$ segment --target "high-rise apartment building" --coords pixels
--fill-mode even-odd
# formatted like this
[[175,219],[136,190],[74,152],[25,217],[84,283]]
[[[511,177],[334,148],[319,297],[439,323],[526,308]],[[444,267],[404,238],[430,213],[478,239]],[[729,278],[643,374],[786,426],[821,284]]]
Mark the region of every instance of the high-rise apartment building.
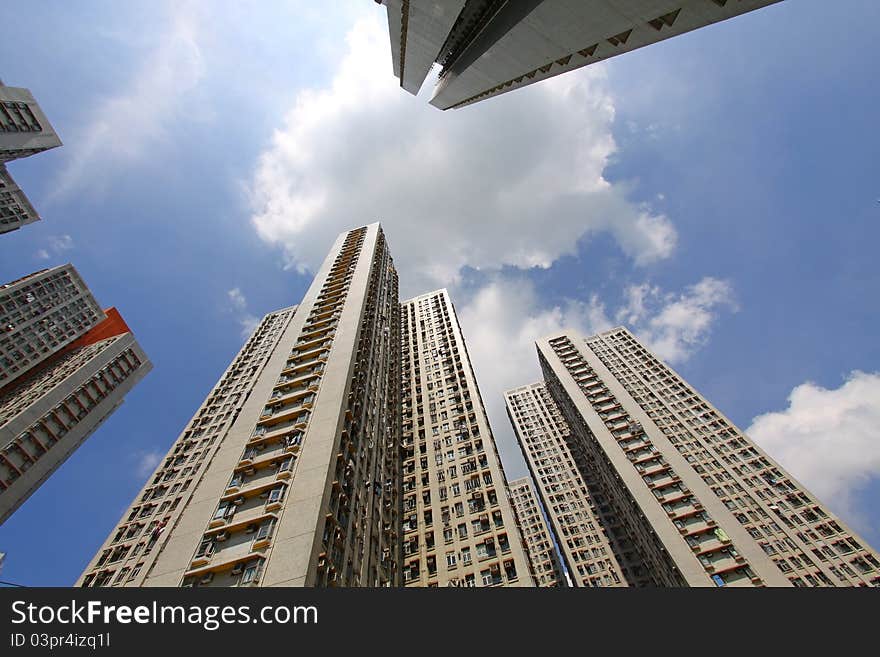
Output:
[[0,446],[0,523],[6,520],[122,402],[125,396],[151,369],[151,363],[114,307],[103,312],[71,264],[41,271],[0,287]]
[[18,229],[22,226],[40,220],[39,216],[27,197],[11,176],[4,164],[0,164],[0,234]]
[[80,586],[142,586],[189,503],[198,484],[252,392],[253,388],[294,315],[295,307],[275,311],[265,316],[206,398],[98,551],[76,584]]
[[445,288],[416,297],[401,303],[402,365],[403,526],[404,584],[411,586],[532,586],[527,557],[523,549],[504,474],[453,304]]
[[571,435],[565,420],[543,383],[537,383],[506,391],[505,398],[507,412],[530,473],[544,506],[572,585],[576,587],[611,587],[649,584],[651,580],[646,568],[623,533],[617,530],[609,509],[597,492],[597,488],[589,469],[577,463],[568,445]]
[[441,109],[457,108],[531,84],[696,29],[773,4],[780,0],[380,0],[386,6],[394,72],[404,89],[415,95],[436,62],[442,69],[430,103]]
[[[298,308],[261,341],[254,335],[265,360],[251,363],[240,382],[248,392],[228,426],[191,448],[184,433],[148,486],[81,578],[80,585],[129,584],[151,586],[391,586],[399,584],[400,520],[399,312],[397,275],[381,226],[373,224],[340,235]],[[166,486],[186,476],[193,488],[178,500]],[[174,473],[195,457],[177,463],[176,450],[193,449],[197,459],[186,473]],[[147,562],[142,556],[155,535],[158,539]],[[208,401],[201,412],[216,404]]]
[[[546,384],[570,431],[568,443],[572,456],[584,476],[589,495],[602,512],[596,517],[610,537],[624,537],[628,545],[612,544],[626,582],[679,586],[880,586],[880,556],[675,372],[656,357],[627,330],[621,327],[585,339],[570,331],[541,339],[536,344]],[[634,574],[630,564],[640,564],[647,581]]]
[[529,560],[531,571],[536,587],[566,587],[566,581],[558,555],[554,546],[552,535],[546,523],[529,477],[525,477],[510,482],[509,486],[514,509],[522,535],[523,544]]
[[15,183],[5,166],[7,162],[32,155],[61,145],[61,141],[28,89],[4,86],[0,81],[0,234],[15,230],[26,224],[40,220],[39,216],[21,189]]
[[39,271],[7,284],[0,286],[0,387],[5,385],[58,352],[71,342],[107,318],[74,267],[69,264]]
[[340,234],[299,306],[268,315],[174,445],[79,579],[80,586],[273,586],[530,585],[531,581],[501,467],[454,311],[444,290],[399,304],[397,275],[385,236],[378,223]]

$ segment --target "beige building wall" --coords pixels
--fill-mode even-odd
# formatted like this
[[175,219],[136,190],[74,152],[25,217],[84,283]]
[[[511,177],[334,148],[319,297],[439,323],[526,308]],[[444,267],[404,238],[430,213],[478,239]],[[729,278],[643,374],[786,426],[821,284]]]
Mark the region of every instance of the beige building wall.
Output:
[[543,383],[537,383],[506,391],[505,398],[508,416],[528,467],[540,495],[566,565],[571,583],[574,587],[606,587],[643,586],[652,583],[648,566],[632,541],[628,540],[610,509],[604,502],[589,467],[579,467],[568,445],[571,435],[567,424]]
[[294,314],[295,307],[276,311],[265,316],[168,451],[166,455],[99,548],[76,582],[76,586],[143,586],[158,557],[163,552],[190,501],[194,491],[252,391],[253,386]]
[[656,358],[623,327],[586,339],[570,331],[537,341],[545,382],[571,430],[571,448],[579,464],[596,472],[596,488],[621,522],[621,527],[641,551],[658,584],[694,586],[840,586],[877,584],[877,555],[671,369]]
[[447,290],[437,290],[401,303],[402,360],[403,530],[403,579],[406,586],[533,586],[527,561],[509,498],[506,481],[455,311]]
[[[373,224],[340,235],[294,315],[275,327],[257,363],[247,365],[249,395],[241,401],[230,426],[214,436],[219,439],[192,482],[192,493],[180,501],[178,515],[160,518],[149,536],[164,536],[152,563],[142,565],[132,583],[153,586],[389,586],[399,583],[399,349],[397,275],[380,225]],[[96,558],[95,568],[104,559],[103,553]]]
[[880,555],[680,376],[647,349],[625,328],[619,327],[587,339],[585,344],[659,429],[717,499],[721,501],[783,575],[795,586],[880,586]]
[[528,476],[510,482],[509,486],[514,510],[525,548],[530,564],[531,571],[536,587],[566,587],[566,579],[553,540],[552,535],[542,513],[540,504]]

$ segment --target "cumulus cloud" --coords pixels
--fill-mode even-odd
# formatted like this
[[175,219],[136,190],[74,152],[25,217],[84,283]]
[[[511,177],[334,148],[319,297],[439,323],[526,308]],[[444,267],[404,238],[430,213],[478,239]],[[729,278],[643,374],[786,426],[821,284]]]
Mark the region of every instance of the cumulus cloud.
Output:
[[66,145],[64,152],[69,158],[54,189],[54,197],[62,196],[87,183],[92,187],[102,178],[94,173],[105,174],[114,168],[146,156],[157,141],[167,136],[176,116],[185,106],[187,94],[195,88],[204,75],[204,66],[197,38],[199,19],[195,5],[189,2],[173,3],[168,27],[144,62],[141,69],[131,76],[129,84],[116,95],[102,99],[89,115],[90,119],[81,130],[65,138]]
[[70,235],[65,234],[58,236],[49,236],[47,242],[47,247],[40,249],[35,252],[34,257],[39,260],[46,260],[50,259],[52,255],[59,255],[74,248],[74,241]]
[[392,74],[387,31],[380,12],[356,22],[347,37],[347,48],[329,85],[302,91],[259,160],[249,187],[254,226],[263,240],[282,247],[290,267],[314,271],[338,232],[378,220],[384,224],[400,271],[404,295],[455,282],[462,266],[482,269],[548,267],[562,255],[574,253],[579,240],[601,233],[610,233],[624,253],[640,266],[670,257],[678,237],[668,218],[628,199],[628,185],[609,183],[603,173],[616,147],[611,131],[615,111],[602,66],[596,66],[458,111],[441,112],[400,90]]
[[868,510],[860,506],[857,493],[880,476],[880,442],[877,428],[880,424],[880,373],[853,371],[839,388],[828,389],[811,382],[806,382],[794,388],[788,398],[789,407],[781,411],[766,413],[755,418],[746,433],[813,492],[834,511],[863,531],[871,529],[866,519]]
[[609,313],[605,302],[594,294],[586,300],[569,299],[549,307],[543,306],[534,285],[526,278],[499,276],[481,288],[458,309],[459,318],[492,425],[497,435],[506,466],[520,461],[504,408],[502,395],[505,390],[537,381],[541,378],[534,343],[536,339],[564,329],[572,329],[588,335],[609,329],[622,322],[660,356],[672,364],[684,360],[705,343],[721,310],[730,306],[731,287],[728,283],[708,277],[678,293],[667,293],[657,286],[646,283],[627,287],[614,312]]
[[626,291],[626,303],[617,312],[615,316],[618,322],[636,327],[641,339],[648,343],[656,354],[670,363],[683,362],[708,339],[713,324],[720,308],[737,309],[731,283],[708,276],[679,294],[665,293],[657,287],[646,284],[630,286]]
[[151,474],[162,459],[164,455],[161,453],[154,451],[142,452],[137,455],[136,474],[141,478],[145,478]]
[[227,296],[230,310],[235,316],[241,328],[240,334],[244,340],[251,334],[261,320],[249,312],[246,298],[239,288],[237,287],[227,291]]
[[245,297],[239,288],[236,287],[227,291],[228,298],[233,309],[240,311],[246,310],[247,302]]
[[72,237],[66,234],[59,236],[51,236],[48,238],[49,244],[49,248],[56,253],[67,251],[72,249],[74,245]]

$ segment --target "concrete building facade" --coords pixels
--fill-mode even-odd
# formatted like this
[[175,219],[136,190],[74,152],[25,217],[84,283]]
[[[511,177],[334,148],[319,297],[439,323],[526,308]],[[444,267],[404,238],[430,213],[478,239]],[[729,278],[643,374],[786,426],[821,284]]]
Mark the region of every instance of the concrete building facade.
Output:
[[[149,565],[145,562],[133,579],[130,571],[124,578],[99,572],[118,561],[109,542],[79,581],[84,586],[125,584],[151,586],[394,586],[400,583],[399,330],[397,276],[381,226],[373,224],[340,235],[296,311],[280,325],[264,364],[251,366],[246,383],[251,394],[242,401],[236,418],[223,430],[192,484],[192,491],[178,502],[177,516],[155,518],[167,531]],[[124,519],[109,540],[128,536],[128,529],[144,514],[142,505]],[[136,537],[149,528],[133,529]]]
[[442,69],[430,103],[439,109],[459,108],[648,45],[779,2],[775,0],[382,0],[387,12],[394,73],[404,89],[415,95],[435,62]]
[[444,290],[399,303],[397,275],[386,239],[378,223],[340,234],[299,306],[267,316],[77,581],[79,586],[464,586],[531,585],[531,579],[497,453],[452,304]]
[[536,587],[566,587],[566,578],[549,529],[542,513],[540,504],[533,488],[530,477],[525,477],[510,482],[510,491],[515,513],[522,536],[523,544],[529,560],[532,576]]
[[0,287],[0,386],[4,386],[58,352],[71,342],[107,318],[74,267],[67,265],[41,270]]
[[152,573],[154,565],[188,504],[196,487],[252,392],[253,388],[295,312],[293,307],[270,313],[264,317],[188,423],[78,579],[76,586],[141,586]]
[[442,289],[415,297],[400,304],[403,366],[401,396],[402,411],[403,507],[403,581],[406,586],[532,586],[528,559],[523,549],[504,474],[456,313],[447,291]]
[[4,86],[0,81],[0,235],[41,219],[22,190],[14,181],[6,168],[5,163],[60,146],[61,141],[29,90],[22,88]]
[[22,226],[40,220],[39,216],[27,197],[11,176],[4,164],[0,164],[0,234],[18,229]]
[[632,542],[627,540],[598,491],[590,469],[577,463],[568,445],[571,435],[568,426],[546,387],[542,382],[506,391],[505,396],[507,412],[530,473],[544,506],[572,587],[614,587],[651,584],[651,579],[643,560]]
[[116,309],[102,310],[71,264],[35,273],[0,287],[0,461],[0,523],[4,522],[75,450],[122,402],[125,396],[151,369],[152,365]]
[[586,339],[571,331],[538,340],[538,354],[547,387],[570,429],[569,447],[579,468],[595,480],[591,494],[607,507],[617,526],[606,528],[613,534],[622,533],[632,543],[651,577],[650,584],[682,586],[880,586],[880,556],[685,381],[641,344],[627,329],[619,327]]

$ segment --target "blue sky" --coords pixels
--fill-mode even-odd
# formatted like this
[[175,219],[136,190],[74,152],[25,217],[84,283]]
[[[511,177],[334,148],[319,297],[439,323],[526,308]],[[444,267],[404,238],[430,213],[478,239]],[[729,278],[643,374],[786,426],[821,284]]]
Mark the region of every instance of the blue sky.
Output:
[[256,316],[299,301],[337,232],[381,219],[399,268],[404,296],[446,286],[454,297],[509,478],[525,474],[502,409],[502,390],[539,378],[532,340],[566,325],[590,332],[625,322],[693,384],[869,540],[880,547],[880,349],[877,345],[880,217],[876,117],[880,48],[874,35],[880,8],[871,0],[849,0],[832,12],[819,0],[791,0],[465,109],[442,113],[428,106],[429,84],[416,99],[401,91],[392,75],[382,6],[355,0],[315,8],[314,3],[28,2],[15,12],[20,27],[0,41],[3,81],[31,89],[66,145],[9,166],[45,219],[0,239],[0,281],[70,260],[77,267],[102,305],[117,305],[156,367],[117,411],[0,529],[0,550],[8,553],[1,579],[33,585],[71,585],[243,342],[242,331]]

